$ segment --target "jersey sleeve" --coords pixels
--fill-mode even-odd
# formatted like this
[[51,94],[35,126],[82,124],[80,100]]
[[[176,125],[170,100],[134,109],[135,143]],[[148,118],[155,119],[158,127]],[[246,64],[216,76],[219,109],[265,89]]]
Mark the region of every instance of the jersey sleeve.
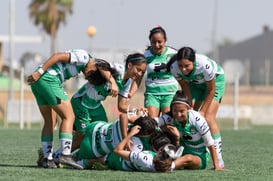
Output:
[[159,117],[156,117],[155,119],[158,124],[159,127],[165,125],[171,125],[173,123],[173,119],[170,115],[166,114],[163,115]]
[[189,110],[189,114],[192,114],[194,116],[195,126],[201,136],[205,135],[208,131],[210,131],[209,127],[205,119],[199,112],[191,110],[190,112]]
[[195,126],[203,140],[206,146],[208,147],[214,144],[214,141],[211,135],[209,126],[208,125],[206,120],[205,119],[199,112],[195,111],[189,111],[190,114],[193,114],[195,120],[192,121],[195,121]]
[[123,97],[128,98],[130,91],[132,83],[132,79],[128,79],[126,83],[124,84],[122,88],[119,89],[119,93],[118,94]]
[[131,152],[130,155],[130,162],[136,167],[138,171],[154,171],[153,160],[153,158],[154,156],[148,152],[142,151],[144,152]]
[[82,64],[86,65],[88,63],[91,56],[84,50],[76,49],[78,50],[71,50],[67,51],[70,53],[70,64],[80,65],[84,65]]
[[203,55],[199,55],[199,57],[197,54],[197,58],[205,59],[204,60],[203,69],[203,73],[205,81],[209,81],[215,78],[217,71],[217,64],[212,60],[210,58]]
[[181,75],[180,77],[181,72],[179,68],[178,69],[178,65],[177,61],[176,61],[172,63],[170,67],[170,71],[171,73],[177,81],[183,80],[182,79]]

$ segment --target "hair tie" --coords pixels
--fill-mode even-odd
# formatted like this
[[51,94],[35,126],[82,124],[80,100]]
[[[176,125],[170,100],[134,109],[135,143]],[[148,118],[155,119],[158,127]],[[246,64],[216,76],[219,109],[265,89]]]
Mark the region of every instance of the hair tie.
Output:
[[172,104],[178,103],[186,105],[187,107],[191,107],[189,104],[183,101],[172,101]]

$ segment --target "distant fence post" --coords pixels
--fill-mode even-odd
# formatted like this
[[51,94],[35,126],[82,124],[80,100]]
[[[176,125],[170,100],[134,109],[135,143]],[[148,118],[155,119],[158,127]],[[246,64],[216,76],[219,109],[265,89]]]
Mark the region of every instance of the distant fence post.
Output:
[[22,107],[24,108],[23,113],[24,111],[22,119],[21,116],[21,109],[20,111],[21,101],[19,100],[8,100],[7,107],[5,125],[5,127],[8,127],[8,124],[11,123],[19,123],[21,129],[24,126],[20,125],[25,123],[25,121],[28,125],[28,128],[30,128],[30,124],[33,123],[41,123],[42,119],[41,114],[37,105],[36,101],[32,100],[24,100],[23,103]]
[[264,66],[265,70],[265,86],[269,86],[270,84],[270,61],[271,60],[267,59],[265,61],[265,68]]
[[239,114],[239,73],[237,73],[239,72],[235,73],[234,84],[234,122],[233,126],[234,130],[238,130],[238,126]]
[[20,122],[20,129],[24,129],[24,105],[23,107],[24,103],[24,67],[22,67],[20,73],[21,71],[20,76],[20,108],[19,106],[20,112],[19,120]]
[[248,58],[245,62],[245,76],[244,74],[245,80],[245,85],[248,86],[250,85],[250,61]]

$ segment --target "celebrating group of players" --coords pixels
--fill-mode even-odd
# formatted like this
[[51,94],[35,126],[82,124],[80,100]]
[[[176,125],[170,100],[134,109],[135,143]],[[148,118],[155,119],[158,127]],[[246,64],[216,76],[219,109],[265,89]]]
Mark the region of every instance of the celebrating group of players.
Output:
[[[41,136],[41,152],[37,165],[46,168],[56,168],[62,164],[77,169],[94,169],[98,163],[109,169],[135,171],[170,172],[176,169],[205,169],[211,156],[215,170],[221,170],[225,167],[222,155],[222,142],[219,128],[216,122],[216,114],[225,89],[225,78],[223,70],[216,62],[204,55],[198,54],[190,47],[182,47],[178,51],[166,45],[167,38],[165,30],[161,27],[156,27],[151,30],[149,35],[150,45],[144,53],[134,53],[127,56],[124,64],[110,63],[102,59],[94,58],[86,51],[77,49],[53,54],[46,62],[38,67],[33,74],[29,76],[27,81],[30,85],[44,120],[44,124]],[[66,79],[77,76],[82,71],[87,82],[69,99],[62,85]],[[108,96],[117,97],[117,104],[120,114],[117,120],[108,120],[106,112],[101,102]],[[129,109],[128,102],[138,89],[145,73],[145,79],[144,106],[140,108],[133,108]],[[53,152],[53,134],[57,115],[62,119],[59,132],[60,148]]]

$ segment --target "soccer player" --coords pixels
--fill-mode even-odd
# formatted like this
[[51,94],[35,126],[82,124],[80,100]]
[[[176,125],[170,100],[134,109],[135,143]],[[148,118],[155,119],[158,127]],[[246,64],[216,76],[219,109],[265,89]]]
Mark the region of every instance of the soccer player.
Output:
[[166,67],[167,63],[172,56],[176,53],[176,50],[166,45],[167,37],[165,30],[161,27],[156,27],[151,30],[149,35],[150,45],[147,49],[144,54],[147,60],[147,77],[145,83],[146,90],[144,94],[145,98],[144,103],[145,106],[148,110],[148,114],[153,118],[160,116],[160,113],[164,114],[170,111],[170,101],[172,100],[173,96],[178,88],[178,84],[172,74],[166,71]]
[[[82,139],[83,139],[86,128],[94,121],[108,121],[105,109],[104,108],[101,103],[108,96],[112,94],[108,91],[111,90],[111,84],[104,79],[104,81],[98,76],[93,76],[89,78],[88,82],[81,87],[73,96],[71,100],[72,105],[75,115],[75,123],[74,121],[75,131],[73,143],[72,150],[74,150],[79,147]],[[118,88],[118,110],[122,113],[126,113],[125,115],[121,116],[122,122],[123,128],[122,126],[123,137],[127,132],[127,125],[129,121],[127,118],[127,110],[128,105],[127,104],[129,98],[133,96],[131,89],[132,85],[136,84],[137,88],[140,81],[141,82],[142,77],[146,69],[146,60],[143,54],[139,53],[134,53],[127,56],[125,60],[125,65],[121,64],[111,63],[110,64],[104,61],[97,62],[97,66],[103,67],[105,69],[111,72],[110,76],[114,77],[116,83]]]
[[31,87],[33,93],[35,97],[41,113],[44,119],[44,124],[41,136],[41,142],[44,158],[42,166],[45,168],[56,168],[56,165],[53,160],[53,131],[56,124],[56,112],[62,120],[59,132],[59,137],[61,152],[59,160],[61,164],[69,165],[75,168],[83,169],[82,167],[75,162],[71,157],[72,133],[74,119],[74,115],[72,107],[68,97],[62,85],[66,80],[76,76],[82,71],[86,79],[95,72],[99,71],[106,80],[112,84],[111,91],[112,96],[117,96],[118,91],[114,80],[109,71],[105,71],[96,66],[96,59],[92,57],[89,53],[83,50],[68,50],[70,51],[56,53],[51,56],[44,64],[40,65],[32,75],[28,76],[27,80]]
[[[105,165],[103,168],[126,171],[135,171],[154,172],[158,171],[154,167],[160,168],[164,165],[164,161],[160,162],[160,165],[154,165],[154,160],[158,153],[159,158],[163,157],[159,151],[162,152],[161,148],[167,145],[171,145],[171,139],[164,132],[158,131],[155,134],[151,135],[150,143],[152,147],[152,150],[148,150],[132,149],[128,150],[126,146],[128,141],[138,135],[142,128],[138,125],[132,127],[127,135],[116,147],[114,151],[104,156],[97,159],[89,159],[88,161],[90,165],[88,166],[95,165],[96,168],[98,162]],[[177,150],[174,145],[170,150]],[[176,156],[180,156],[182,152],[180,150],[180,154]]]
[[108,167],[110,169],[128,171],[137,171],[152,172],[156,172],[153,161],[157,154],[158,149],[163,146],[171,143],[171,141],[166,135],[161,132],[157,132],[157,134],[152,136],[151,145],[153,149],[151,150],[130,150],[126,149],[126,144],[132,137],[136,135],[142,130],[141,126],[136,126],[132,127],[132,128],[128,134],[117,146],[114,150],[113,153],[108,154],[105,158],[104,161]]
[[192,103],[194,110],[199,111],[202,116],[204,116],[210,128],[215,144],[220,166],[224,168],[224,162],[222,156],[222,141],[220,131],[216,121],[216,115],[222,98],[224,94],[225,88],[225,79],[224,72],[221,66],[214,61],[208,57],[204,55],[196,53],[191,47],[184,47],[179,49],[176,55],[169,61],[168,66],[168,70],[172,73],[179,83],[182,89],[186,96],[188,96],[190,103]]
[[[179,131],[180,139],[180,145],[184,147],[182,157],[177,158],[174,162],[175,166],[173,167],[176,169],[182,168],[189,169],[205,169],[208,163],[208,157],[210,153],[212,159],[215,170],[220,170],[224,168],[219,164],[217,155],[216,150],[214,145],[214,141],[211,135],[210,129],[204,117],[198,112],[192,109],[190,99],[180,90],[176,92],[171,103],[171,112],[158,118],[157,120],[160,126],[165,124],[169,125],[170,131],[176,133],[175,135],[179,135],[176,132]],[[171,127],[169,124],[173,124]],[[208,147],[209,153],[207,150]]]
[[[122,135],[120,127],[121,122],[118,118],[118,120],[109,123],[100,121],[92,122],[86,131],[84,138],[80,146],[80,150],[76,153],[77,157],[78,163],[79,164],[86,168],[90,167],[89,163],[89,159],[99,158],[113,151],[116,146],[120,143],[122,139]],[[150,147],[147,140],[151,135],[155,133],[157,126],[157,124],[155,120],[151,118],[146,116],[142,117],[143,116],[137,117],[134,123],[129,125],[129,131],[133,127],[137,125],[141,126],[143,128],[136,136],[141,139],[142,144],[139,149]]]

